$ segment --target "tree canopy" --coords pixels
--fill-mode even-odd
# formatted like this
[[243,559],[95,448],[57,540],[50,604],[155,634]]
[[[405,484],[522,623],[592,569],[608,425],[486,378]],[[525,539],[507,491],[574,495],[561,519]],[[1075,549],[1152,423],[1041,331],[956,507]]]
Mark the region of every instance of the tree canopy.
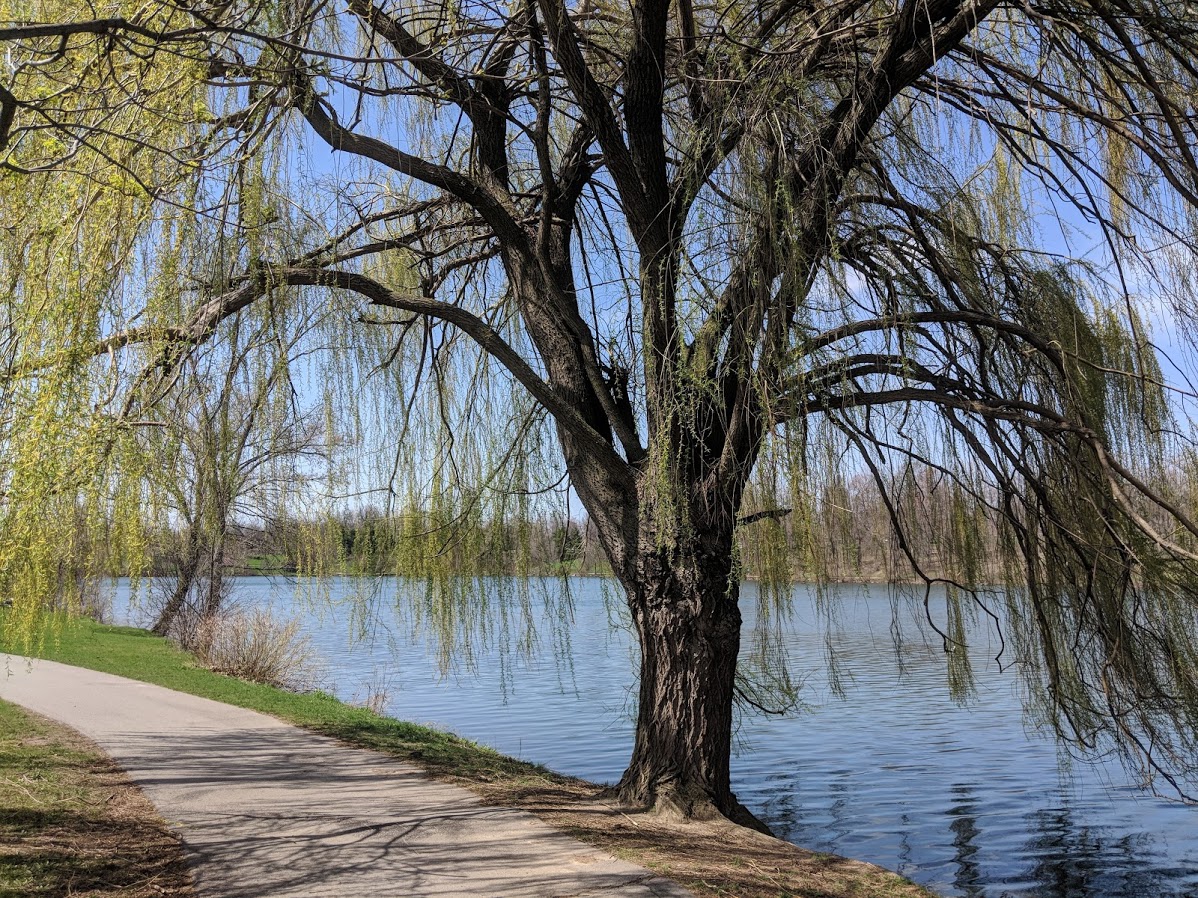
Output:
[[[33,609],[72,582],[62,558],[93,562],[103,546],[80,537],[82,515],[110,550],[135,554],[156,478],[138,439],[195,354],[227,352],[239,320],[277,332],[258,371],[298,403],[322,403],[392,489],[453,517],[517,515],[562,472],[584,506],[625,595],[642,650],[636,746],[619,794],[660,808],[748,819],[728,787],[731,716],[740,641],[738,541],[746,534],[782,584],[840,516],[835,496],[854,475],[876,481],[898,549],[925,584],[944,586],[950,680],[968,684],[963,619],[972,609],[996,615],[1038,707],[1063,735],[1091,748],[1115,747],[1180,788],[1198,771],[1198,641],[1194,640],[1198,554],[1188,362],[1198,241],[1198,16],[1183,0],[638,0],[456,0],[143,0],[91,6],[49,0],[0,1],[0,184],[5,206],[0,259],[6,297],[0,320],[0,584]],[[301,331],[310,367],[282,378],[274,373]]]

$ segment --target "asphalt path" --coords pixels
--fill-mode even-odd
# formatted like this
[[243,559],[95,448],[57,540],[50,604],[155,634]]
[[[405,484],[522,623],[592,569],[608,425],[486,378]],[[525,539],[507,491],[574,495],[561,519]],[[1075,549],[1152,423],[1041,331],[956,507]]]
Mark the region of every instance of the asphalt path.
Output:
[[262,714],[129,679],[47,661],[0,655],[0,697],[70,726],[96,742],[121,765],[183,839],[199,898],[272,898],[280,896],[336,896],[342,898],[453,896],[524,898],[619,896],[626,898],[685,898],[691,894],[676,884],[566,836],[523,811],[487,806],[465,789],[434,781],[415,767],[371,751],[349,747]]

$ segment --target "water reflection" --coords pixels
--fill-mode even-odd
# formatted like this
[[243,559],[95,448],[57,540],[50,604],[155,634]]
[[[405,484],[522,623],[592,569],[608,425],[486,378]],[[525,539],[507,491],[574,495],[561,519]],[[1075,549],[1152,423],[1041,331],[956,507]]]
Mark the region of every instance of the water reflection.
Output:
[[1155,838],[1147,832],[1119,834],[1104,832],[1103,827],[1086,825],[1068,808],[1055,808],[1037,811],[1026,816],[1027,829],[1034,835],[1024,846],[1024,854],[1033,860],[1025,878],[1034,885],[1025,895],[1048,894],[1098,898],[1109,895],[1154,895],[1171,894],[1169,881],[1179,874],[1191,881],[1185,895],[1196,894],[1192,875],[1155,864],[1159,853]]
[[952,844],[955,851],[953,860],[956,866],[953,883],[959,894],[968,898],[978,898],[984,894],[982,886],[982,870],[978,860],[981,831],[978,825],[978,799],[971,784],[955,784],[950,789],[950,805],[946,813],[951,820],[949,827],[953,835]]
[[[1126,785],[1121,769],[1077,766],[1063,776],[1054,744],[1025,730],[1014,673],[997,665],[998,639],[981,620],[973,658],[977,690],[965,707],[949,698],[940,643],[922,620],[920,603],[876,588],[851,588],[829,604],[803,588],[795,591],[793,624],[786,628],[782,645],[801,688],[802,712],[787,718],[744,717],[739,726],[733,783],[741,799],[784,837],[810,848],[864,858],[897,870],[949,897],[977,898],[1140,898],[1147,895],[1198,898],[1198,809],[1142,796]],[[250,578],[238,584],[242,600],[297,607],[329,665],[329,684],[342,697],[358,697],[382,685],[390,695],[389,714],[438,726],[572,774],[610,783],[619,776],[631,748],[635,647],[619,623],[619,605],[601,581],[537,581],[525,592],[502,580],[480,581],[456,591],[391,580],[325,582],[324,597],[346,602],[304,601],[292,585]],[[826,662],[831,651],[846,692],[840,699]],[[463,648],[447,656],[437,634],[461,640]],[[743,604],[750,625],[757,603],[750,585]],[[486,621],[471,613],[468,602],[488,602]],[[347,601],[357,591],[370,601]]]

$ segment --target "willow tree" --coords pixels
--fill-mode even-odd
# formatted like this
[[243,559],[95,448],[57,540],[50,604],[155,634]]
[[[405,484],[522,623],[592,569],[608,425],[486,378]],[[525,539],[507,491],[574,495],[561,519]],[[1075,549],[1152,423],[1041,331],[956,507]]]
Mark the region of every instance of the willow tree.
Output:
[[[351,340],[392,345],[393,416],[407,420],[419,390],[476,366],[499,372],[520,405],[434,402],[435,414],[493,423],[542,416],[625,595],[642,651],[635,746],[617,793],[641,805],[749,820],[729,788],[729,753],[742,618],[738,605],[737,527],[801,536],[821,524],[810,485],[863,470],[881,487],[897,544],[922,579],[947,585],[946,649],[961,673],[964,606],[997,601],[979,588],[978,513],[999,521],[996,540],[1008,579],[1004,627],[1043,710],[1063,734],[1092,746],[1113,744],[1179,783],[1194,770],[1198,723],[1195,525],[1183,485],[1193,467],[1181,374],[1163,374],[1148,329],[1154,319],[1190,308],[1198,203],[1198,21],[1180,0],[642,0],[630,6],[595,0],[305,0],[145,0],[94,20],[36,0],[6,0],[0,134],[6,193],[32,172],[139,172],[120,184],[171,221],[215,222],[216,239],[179,278],[178,301],[149,303],[134,322],[129,297],[155,280],[125,274],[118,316],[79,311],[97,322],[68,335],[67,360],[14,337],[8,385],[68,364],[96,373],[88,353],[136,354],[115,379],[137,411],[153,405],[144,387],[246,310],[322,309]],[[954,487],[933,566],[911,535],[920,507],[902,465],[916,462]],[[242,179],[247,159],[273,176]],[[111,127],[113,109],[137,126]],[[154,224],[142,243],[155,256]],[[137,426],[123,411],[111,426]]]
[[289,490],[311,478],[311,467],[326,458],[329,441],[323,431],[324,420],[318,413],[298,411],[289,401],[289,364],[305,334],[282,331],[277,320],[244,322],[234,318],[221,336],[222,353],[202,358],[194,354],[179,361],[179,382],[156,410],[156,426],[140,428],[144,452],[158,461],[153,479],[165,498],[167,515],[178,541],[158,563],[175,564],[153,616],[152,631],[190,646],[201,624],[219,615],[230,588],[225,579],[226,547],[239,526],[278,526]]

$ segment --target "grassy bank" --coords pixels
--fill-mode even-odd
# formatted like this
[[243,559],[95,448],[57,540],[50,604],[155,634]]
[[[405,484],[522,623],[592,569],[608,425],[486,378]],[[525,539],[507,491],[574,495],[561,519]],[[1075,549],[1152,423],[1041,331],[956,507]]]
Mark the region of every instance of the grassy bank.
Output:
[[[148,682],[270,714],[341,740],[420,764],[433,776],[468,787],[488,802],[524,808],[577,837],[677,880],[701,896],[736,896],[740,898],[779,898],[785,896],[820,898],[925,898],[930,894],[892,873],[870,865],[815,853],[726,824],[679,824],[645,814],[630,813],[603,800],[598,787],[498,753],[450,734],[381,716],[320,693],[296,694],[223,676],[199,667],[189,655],[145,631],[77,620],[49,629],[40,656]],[[0,643],[0,651],[22,653],[24,646]]]
[[[47,629],[40,657],[135,679],[273,715],[289,722],[360,745],[423,763],[434,773],[484,779],[525,775],[550,776],[545,769],[514,760],[450,734],[375,714],[363,708],[352,707],[322,692],[299,694],[215,673],[199,666],[193,658],[167,641],[141,629],[101,625],[86,619],[55,623]],[[21,654],[25,647],[0,640],[0,651]]]
[[0,898],[56,898],[67,895],[132,898],[190,898],[193,894],[178,841],[168,830],[143,795],[99,749],[72,730],[0,701]]

